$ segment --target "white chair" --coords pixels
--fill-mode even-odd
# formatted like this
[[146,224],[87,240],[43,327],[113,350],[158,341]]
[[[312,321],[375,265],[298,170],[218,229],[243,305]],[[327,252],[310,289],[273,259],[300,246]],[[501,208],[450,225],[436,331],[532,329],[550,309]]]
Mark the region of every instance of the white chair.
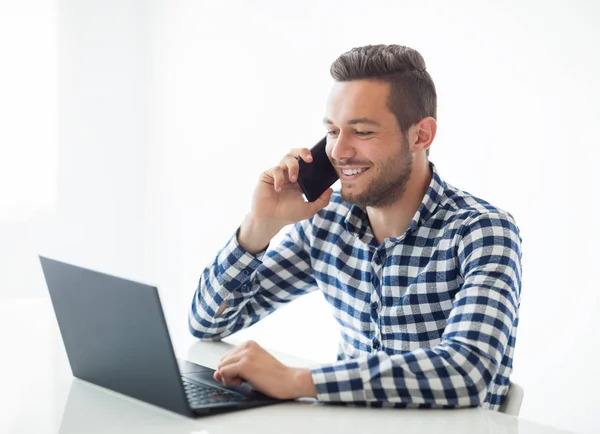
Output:
[[519,385],[515,383],[511,382],[509,388],[509,390],[501,406],[499,411],[511,415],[518,416],[520,411],[524,395],[524,389]]

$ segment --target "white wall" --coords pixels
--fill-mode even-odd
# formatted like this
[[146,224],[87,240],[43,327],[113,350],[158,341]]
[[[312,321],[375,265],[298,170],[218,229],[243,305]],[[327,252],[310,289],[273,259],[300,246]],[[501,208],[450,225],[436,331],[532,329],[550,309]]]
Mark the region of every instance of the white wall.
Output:
[[15,2],[0,0],[0,299],[28,294],[32,288],[41,286],[42,282],[33,251],[56,213],[57,177],[57,32],[56,11],[53,2],[46,0],[26,0]]
[[152,67],[151,61],[153,6],[151,2],[52,0],[29,0],[22,2],[2,1],[0,23],[10,26],[0,26],[2,62],[0,69],[0,89],[5,91],[0,99],[0,147],[2,151],[0,201],[0,298],[48,296],[37,255],[42,254],[126,276],[154,281],[154,249],[148,246],[160,238],[151,232],[156,218],[146,207],[158,208],[146,181],[160,171],[149,160],[152,147],[150,118]]
[[[43,294],[38,267],[31,256],[38,251],[115,274],[159,284],[173,331],[184,334],[186,309],[202,270],[237,227],[248,208],[250,194],[259,172],[276,163],[290,147],[311,146],[323,133],[320,121],[331,80],[327,70],[336,56],[354,46],[372,43],[399,43],[415,47],[424,55],[439,94],[439,131],[430,156],[447,181],[514,213],[523,233],[524,284],[513,379],[524,385],[526,393],[521,415],[527,419],[588,434],[600,428],[596,337],[600,331],[594,315],[598,305],[595,261],[599,236],[595,228],[596,190],[595,164],[598,159],[599,67],[595,46],[599,33],[594,24],[600,8],[591,2],[480,2],[427,3],[403,1],[288,2],[266,1],[243,2],[59,0],[58,64],[59,68],[59,171],[56,217],[16,235],[12,227],[0,226],[0,240],[22,250],[22,260],[12,257],[11,267],[20,271],[1,278],[2,287],[22,289],[17,294]],[[267,346],[323,361],[334,356],[336,328],[319,293],[303,297],[240,336],[257,340]],[[10,252],[4,243],[0,252]]]

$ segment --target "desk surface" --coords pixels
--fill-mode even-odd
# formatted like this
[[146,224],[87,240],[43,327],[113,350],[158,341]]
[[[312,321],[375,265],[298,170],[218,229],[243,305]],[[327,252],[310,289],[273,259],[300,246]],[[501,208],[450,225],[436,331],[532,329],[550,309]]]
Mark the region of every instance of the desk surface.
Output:
[[[4,349],[0,362],[0,433],[59,433],[63,434],[98,433],[140,433],[205,434],[242,432],[246,434],[271,432],[286,433],[384,433],[455,433],[556,434],[566,432],[495,412],[481,409],[441,410],[376,409],[327,406],[308,401],[281,404],[195,419],[190,419],[73,378],[49,301],[45,299],[0,300],[0,340]],[[181,336],[175,343],[178,356],[213,367],[223,353],[230,348],[232,344],[195,342],[190,336]],[[274,353],[281,361],[298,366],[308,366],[311,362],[282,354]]]

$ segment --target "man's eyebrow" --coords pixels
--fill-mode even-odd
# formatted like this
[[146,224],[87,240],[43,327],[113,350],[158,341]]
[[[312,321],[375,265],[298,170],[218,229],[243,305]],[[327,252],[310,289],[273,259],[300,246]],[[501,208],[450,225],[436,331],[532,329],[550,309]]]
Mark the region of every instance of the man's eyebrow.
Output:
[[[362,118],[357,118],[349,120],[346,124],[348,125],[365,124],[376,126],[380,126],[380,124],[374,120],[370,119],[366,117],[360,117]],[[333,121],[332,121],[326,117],[322,119],[324,124],[333,125]]]

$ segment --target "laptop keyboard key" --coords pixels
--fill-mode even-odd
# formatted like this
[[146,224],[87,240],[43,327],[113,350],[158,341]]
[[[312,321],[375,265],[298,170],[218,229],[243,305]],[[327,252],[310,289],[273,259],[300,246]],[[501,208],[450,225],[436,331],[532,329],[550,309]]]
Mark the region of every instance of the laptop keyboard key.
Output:
[[243,395],[233,392],[209,386],[191,382],[184,377],[182,377],[184,388],[190,404],[192,408],[212,403],[233,402],[238,402],[246,399]]

